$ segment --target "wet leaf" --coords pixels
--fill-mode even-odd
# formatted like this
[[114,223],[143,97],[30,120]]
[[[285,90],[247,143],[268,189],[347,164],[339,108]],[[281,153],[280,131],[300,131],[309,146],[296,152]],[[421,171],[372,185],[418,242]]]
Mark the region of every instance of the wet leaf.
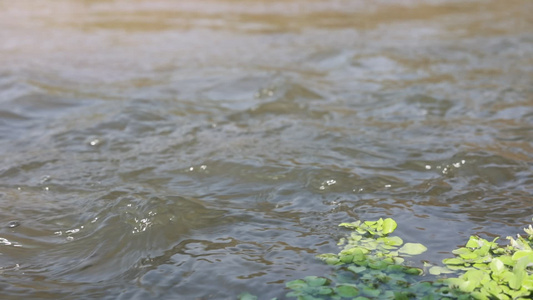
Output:
[[533,251],[529,250],[518,250],[520,251],[516,251],[512,256],[513,261],[514,260],[518,260],[525,256],[532,255],[533,255]]
[[359,293],[359,291],[355,285],[350,285],[346,284],[344,285],[338,285],[335,290],[336,290],[337,294],[341,296],[342,297],[354,297],[358,295]]
[[408,295],[404,292],[394,292],[394,300],[409,300],[409,299]]
[[420,275],[424,272],[421,269],[417,268],[405,268],[403,271],[404,273],[412,275]]
[[339,258],[341,262],[346,263],[351,263],[353,261],[354,257],[354,255],[341,255]]
[[383,225],[382,233],[386,235],[392,233],[397,228],[397,224],[393,219],[389,218],[388,218],[383,221]]
[[400,238],[395,236],[393,237],[384,237],[377,239],[378,241],[383,243],[386,245],[396,246],[400,246],[403,244],[403,240]]
[[516,290],[520,289],[522,286],[522,282],[524,278],[525,273],[524,270],[519,270],[516,272],[512,273],[513,275],[508,279],[509,285],[510,288]]
[[505,266],[503,262],[499,259],[497,258],[495,258],[491,261],[490,266],[491,270],[495,273],[497,274],[501,273],[505,270]]
[[419,243],[407,243],[401,247],[398,251],[401,253],[404,253],[410,255],[417,255],[422,253],[426,251],[427,249],[425,246]]
[[306,276],[304,279],[305,281],[309,286],[316,287],[325,285],[327,283],[327,279],[322,277],[312,276]]
[[381,270],[386,269],[389,264],[381,260],[379,261],[373,261],[369,262],[368,267],[373,268],[371,269]]
[[443,262],[444,264],[449,265],[462,265],[464,264],[464,260],[457,258],[450,258],[448,259],[444,259]]
[[292,289],[300,289],[305,287],[308,286],[307,282],[303,281],[305,280],[298,279],[298,280],[291,281],[286,283],[286,287]]
[[382,292],[378,289],[377,289],[370,287],[366,286],[368,287],[365,287],[360,291],[364,294],[371,297],[377,297]]
[[245,293],[241,293],[238,297],[239,300],[257,300],[257,296],[251,294],[247,292],[243,292]]
[[455,272],[447,268],[438,266],[434,266],[429,269],[429,273],[432,275],[448,274],[453,273]]
[[484,293],[480,292],[475,292],[475,291],[469,294],[473,299],[478,300],[488,300],[489,298],[489,296]]
[[472,236],[469,240],[466,245],[466,247],[471,248],[476,248],[480,247],[480,245],[479,241],[477,237]]
[[333,289],[326,287],[322,286],[317,289],[316,293],[320,295],[329,295],[333,293]]
[[463,247],[452,251],[452,253],[453,253],[457,255],[468,254],[472,253],[472,250]]
[[338,225],[341,227],[346,227],[344,228],[354,229],[359,227],[361,223],[360,221],[355,221],[357,222],[347,223],[342,223]]

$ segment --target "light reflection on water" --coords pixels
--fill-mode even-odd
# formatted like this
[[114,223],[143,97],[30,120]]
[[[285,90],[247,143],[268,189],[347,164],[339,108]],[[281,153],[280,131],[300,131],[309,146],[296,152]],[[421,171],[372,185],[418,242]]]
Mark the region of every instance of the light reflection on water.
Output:
[[0,152],[0,271],[2,292],[6,298],[213,299],[234,298],[243,291],[284,299],[284,282],[307,275],[327,274],[329,268],[313,259],[316,254],[336,251],[335,241],[345,233],[335,226],[340,222],[391,216],[400,223],[399,233],[407,241],[424,242],[430,249],[421,259],[437,263],[471,234],[512,235],[531,221],[533,92],[533,47],[531,3],[524,1],[405,1],[401,2],[329,1],[222,1],[41,1],[22,1],[0,5]]

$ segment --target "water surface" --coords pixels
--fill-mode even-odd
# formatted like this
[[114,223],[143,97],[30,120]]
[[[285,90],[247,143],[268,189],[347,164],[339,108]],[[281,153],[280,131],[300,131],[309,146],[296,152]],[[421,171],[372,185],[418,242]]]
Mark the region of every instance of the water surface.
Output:
[[398,232],[406,241],[423,242],[430,250],[418,259],[438,263],[472,234],[512,236],[531,222],[533,183],[533,5],[530,1],[270,1],[30,1],[0,2],[0,247],[0,285],[5,299],[234,299],[243,291],[284,300],[284,282],[305,276],[327,274],[329,267],[314,259],[315,254],[337,251],[336,240],[346,233],[336,227],[341,222],[392,216],[400,225]]

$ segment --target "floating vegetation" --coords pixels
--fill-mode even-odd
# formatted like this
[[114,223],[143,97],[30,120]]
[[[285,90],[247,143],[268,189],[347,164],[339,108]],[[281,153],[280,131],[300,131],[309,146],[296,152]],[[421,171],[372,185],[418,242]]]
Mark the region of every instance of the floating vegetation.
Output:
[[[514,299],[533,299],[533,229],[531,225],[525,229],[526,236],[508,237],[509,244],[504,246],[497,244],[496,239],[489,241],[476,236],[471,237],[465,246],[453,251],[455,257],[442,260],[445,266],[427,266],[423,269],[412,266],[408,258],[425,252],[427,248],[419,243],[405,243],[399,236],[390,236],[398,226],[392,218],[383,220],[346,223],[338,225],[353,230],[349,236],[340,240],[339,244],[343,249],[337,254],[329,253],[316,256],[326,263],[335,267],[335,272],[328,276],[308,276],[304,278],[287,282],[286,287],[291,290],[285,296],[302,300],[329,299],[352,299],[356,300],[375,299],[392,299],[396,300],[415,299],[429,300],[438,299],[497,299],[501,300]],[[239,295],[240,300],[258,299],[253,295],[246,293]],[[440,277],[432,282],[425,275],[429,274]]]

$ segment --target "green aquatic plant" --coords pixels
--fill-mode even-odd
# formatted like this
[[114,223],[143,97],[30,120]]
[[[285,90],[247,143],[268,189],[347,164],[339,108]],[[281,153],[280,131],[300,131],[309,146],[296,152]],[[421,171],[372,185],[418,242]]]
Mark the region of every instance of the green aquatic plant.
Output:
[[[405,243],[400,237],[391,235],[397,227],[397,223],[389,218],[384,220],[344,223],[339,226],[353,230],[349,236],[340,240],[339,244],[342,248],[338,254],[330,253],[318,255],[317,258],[334,267],[334,272],[327,276],[308,276],[304,278],[287,282],[286,287],[291,291],[285,296],[302,300],[329,299],[337,300],[346,299],[362,300],[367,299],[393,299],[397,300],[416,299],[428,300],[439,299],[500,299],[533,299],[533,229],[531,225],[525,229],[526,236],[508,237],[509,244],[504,246],[497,243],[498,238],[491,241],[473,235],[464,246],[453,251],[454,257],[443,260],[443,266],[435,266],[427,265],[422,268],[414,266],[408,259],[427,250],[425,246],[419,243]],[[253,295],[247,294],[241,300],[256,299]],[[434,280],[430,280],[427,275],[439,276]]]
[[533,295],[533,229],[531,225],[523,231],[528,235],[525,237],[518,235],[516,239],[508,236],[509,245],[503,247],[496,243],[496,238],[492,242],[475,236],[471,237],[465,246],[453,251],[456,257],[442,260],[449,269],[462,271],[462,275],[455,278],[449,278],[444,281],[452,288],[471,295],[475,299],[530,299]]
[[428,289],[427,284],[413,279],[413,277],[423,274],[423,270],[405,263],[405,258],[423,253],[428,249],[420,243],[406,243],[399,237],[390,235],[397,227],[397,223],[391,218],[363,222],[343,223],[339,226],[351,229],[352,233],[346,238],[341,239],[339,244],[343,248],[338,254],[330,253],[318,255],[317,257],[330,265],[335,266],[336,272],[328,278],[324,277],[322,281],[323,294],[316,293],[316,289],[303,288],[305,280],[297,280],[286,283],[287,288],[293,290],[286,296],[301,299],[371,299],[375,298],[384,299],[408,299],[413,297],[416,291],[424,291]]

